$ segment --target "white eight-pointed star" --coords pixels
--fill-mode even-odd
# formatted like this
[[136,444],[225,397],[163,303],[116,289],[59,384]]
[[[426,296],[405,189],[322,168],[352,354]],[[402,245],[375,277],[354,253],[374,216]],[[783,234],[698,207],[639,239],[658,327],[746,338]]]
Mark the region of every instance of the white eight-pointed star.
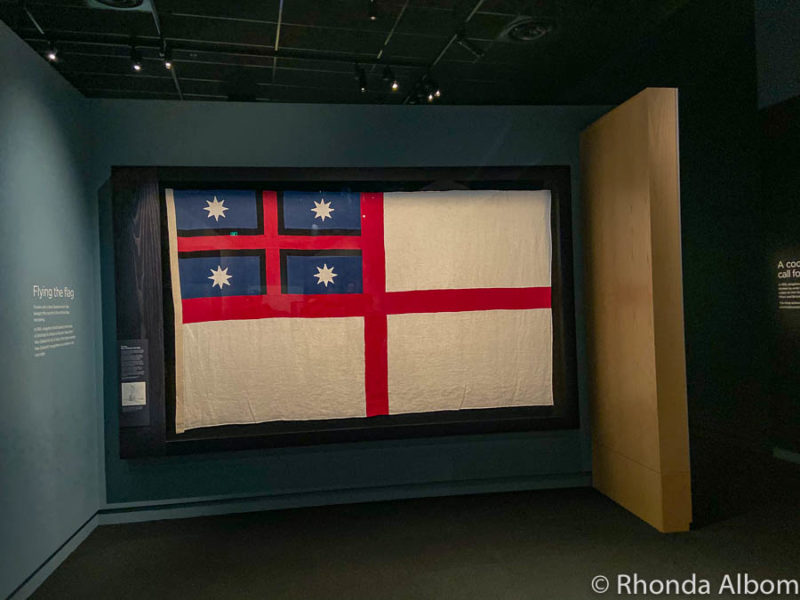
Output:
[[208,218],[214,217],[217,223],[220,217],[225,218],[225,211],[230,210],[226,207],[224,207],[224,198],[222,201],[218,201],[217,197],[215,195],[212,201],[206,201],[208,206],[203,208],[208,212]]
[[327,218],[332,218],[331,214],[329,214],[335,210],[331,205],[331,202],[325,202],[324,197],[318,202],[314,201],[315,207],[309,210],[315,213],[315,219],[320,218],[323,222]]
[[328,284],[335,284],[333,278],[339,276],[333,272],[333,267],[328,268],[327,264],[324,264],[323,267],[316,267],[318,272],[319,273],[312,275],[318,279],[318,284],[324,284],[327,289]]
[[228,269],[227,267],[223,270],[219,264],[216,270],[210,268],[210,272],[213,274],[207,278],[213,280],[212,287],[219,286],[222,290],[224,285],[230,285],[228,280],[233,277],[227,273]]

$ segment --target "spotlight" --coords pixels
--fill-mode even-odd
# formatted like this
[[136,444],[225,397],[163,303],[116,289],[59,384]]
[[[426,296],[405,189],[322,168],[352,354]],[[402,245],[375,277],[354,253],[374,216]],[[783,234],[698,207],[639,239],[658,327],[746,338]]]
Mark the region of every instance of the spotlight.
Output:
[[429,74],[425,74],[418,85],[421,92],[421,96],[426,98],[429,103],[431,103],[435,100],[441,97],[442,93],[438,85]]
[[365,72],[363,68],[357,62],[355,65],[355,78],[358,82],[359,88],[362,93],[367,92],[367,81]]
[[441,91],[437,83],[433,79],[429,78],[427,83],[428,89],[432,93],[435,98],[441,97]]
[[54,43],[50,42],[48,50],[46,54],[46,58],[51,62],[56,62],[58,59],[58,50]]
[[140,72],[142,69],[142,60],[141,56],[137,50],[135,46],[131,45],[131,52],[130,57],[132,69],[136,72]]
[[376,5],[375,0],[369,0],[368,15],[370,21],[377,21],[378,18]]
[[382,78],[384,82],[390,83],[390,87],[393,92],[396,92],[399,88],[399,84],[392,71],[390,67],[386,66],[383,71]]
[[172,52],[171,48],[165,45],[163,52],[163,62],[164,66],[167,70],[171,70],[173,65],[172,58]]

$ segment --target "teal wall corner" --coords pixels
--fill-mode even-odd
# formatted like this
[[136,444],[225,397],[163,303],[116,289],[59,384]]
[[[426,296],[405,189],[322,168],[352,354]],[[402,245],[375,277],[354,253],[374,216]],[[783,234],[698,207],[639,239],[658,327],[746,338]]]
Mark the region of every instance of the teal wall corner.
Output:
[[[98,421],[101,413],[97,353],[99,337],[97,271],[97,209],[87,179],[90,140],[87,101],[2,23],[0,23],[0,72],[4,73],[0,93],[0,181],[2,185],[0,237],[0,371],[3,417],[0,421],[0,584],[0,597],[6,597],[96,512],[100,493]],[[76,293],[69,303],[76,340],[72,347],[54,349],[34,358],[33,285],[49,288],[68,286]]]

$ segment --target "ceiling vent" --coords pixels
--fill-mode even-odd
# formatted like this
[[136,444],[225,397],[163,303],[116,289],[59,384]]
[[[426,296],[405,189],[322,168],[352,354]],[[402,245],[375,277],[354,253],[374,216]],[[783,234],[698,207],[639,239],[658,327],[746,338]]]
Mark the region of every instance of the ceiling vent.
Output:
[[86,3],[89,8],[136,11],[151,11],[150,0],[86,0]]
[[513,21],[501,34],[500,38],[506,41],[525,43],[533,42],[541,39],[554,31],[555,25],[551,22],[536,19],[529,17],[523,17]]

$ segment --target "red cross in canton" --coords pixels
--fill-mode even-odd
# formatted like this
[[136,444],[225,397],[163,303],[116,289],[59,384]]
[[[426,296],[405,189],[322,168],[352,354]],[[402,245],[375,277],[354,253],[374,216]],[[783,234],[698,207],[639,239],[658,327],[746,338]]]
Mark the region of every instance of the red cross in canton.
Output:
[[[266,290],[265,295],[192,298],[182,299],[183,323],[225,320],[285,317],[313,318],[328,317],[364,317],[366,416],[389,415],[387,339],[387,316],[391,314],[429,313],[509,309],[551,308],[551,287],[457,289],[387,292],[385,272],[383,193],[361,193],[361,235],[279,235],[277,192],[265,190],[262,195],[264,228],[263,235],[178,237],[178,252],[189,252],[223,250],[265,250]],[[285,250],[361,250],[362,260],[363,294],[331,294],[323,295],[282,293],[280,251]]]

